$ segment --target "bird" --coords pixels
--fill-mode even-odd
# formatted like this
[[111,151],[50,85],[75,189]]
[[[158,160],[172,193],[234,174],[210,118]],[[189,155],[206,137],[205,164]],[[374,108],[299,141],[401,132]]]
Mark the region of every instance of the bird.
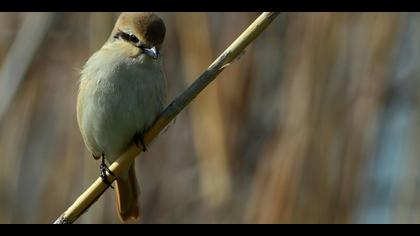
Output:
[[[167,94],[167,81],[164,72],[160,53],[165,36],[166,30],[163,20],[157,14],[148,12],[123,12],[119,16],[109,38],[99,50],[92,54],[83,67],[81,71],[78,96],[77,97],[77,122],[85,145],[95,159],[103,158],[100,167],[102,180],[111,186],[106,176],[106,171],[110,172],[104,161],[112,163],[129,147],[134,143],[138,146],[142,144],[144,152],[146,148],[143,139],[144,132],[154,121],[163,109]],[[137,180],[133,161],[128,169],[116,177],[115,191],[118,216],[123,223],[131,219],[139,220],[141,218],[140,191]]]

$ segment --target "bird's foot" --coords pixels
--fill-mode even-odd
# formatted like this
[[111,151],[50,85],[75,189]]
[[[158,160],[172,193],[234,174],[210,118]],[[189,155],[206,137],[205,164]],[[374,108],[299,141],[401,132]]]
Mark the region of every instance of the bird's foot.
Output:
[[100,166],[100,176],[103,182],[113,189],[114,189],[111,182],[108,180],[106,172],[110,173],[113,176],[115,176],[112,172],[108,167],[105,162],[105,156],[106,155],[102,154],[102,160]]
[[144,152],[148,151],[147,150],[143,137],[143,134],[141,132],[137,132],[134,136],[134,141],[137,147],[140,148],[140,144],[141,144],[143,148],[142,151]]

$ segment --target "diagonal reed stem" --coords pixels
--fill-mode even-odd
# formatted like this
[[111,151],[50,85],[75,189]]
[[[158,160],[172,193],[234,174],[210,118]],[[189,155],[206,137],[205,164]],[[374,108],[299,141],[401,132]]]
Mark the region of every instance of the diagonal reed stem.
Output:
[[[169,105],[160,115],[151,127],[144,133],[144,141],[146,145],[150,143],[189,103],[229,65],[234,59],[238,57],[245,48],[264,31],[267,27],[280,13],[267,12],[262,14],[234,41],[200,76],[196,81],[192,84]],[[99,177],[53,224],[68,224],[72,223],[76,220],[104,193],[108,187]],[[113,163],[108,168],[117,176],[124,170],[128,168],[129,165],[142,150],[135,145],[133,145]],[[114,181],[115,177],[108,174],[107,176],[110,181]]]

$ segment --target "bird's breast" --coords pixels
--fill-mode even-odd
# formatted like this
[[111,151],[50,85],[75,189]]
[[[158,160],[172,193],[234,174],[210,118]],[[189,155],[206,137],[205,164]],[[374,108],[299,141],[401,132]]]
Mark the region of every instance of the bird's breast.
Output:
[[159,67],[142,63],[139,57],[135,60],[127,58],[128,59],[117,64],[107,66],[105,63],[101,65],[94,63],[88,64],[83,73],[79,93],[79,97],[82,101],[78,109],[79,124],[86,144],[90,148],[93,153],[105,153],[112,161],[121,154],[124,150],[132,141],[133,137],[136,132],[143,132],[145,128],[151,124],[163,107],[166,95],[166,83],[165,78]]

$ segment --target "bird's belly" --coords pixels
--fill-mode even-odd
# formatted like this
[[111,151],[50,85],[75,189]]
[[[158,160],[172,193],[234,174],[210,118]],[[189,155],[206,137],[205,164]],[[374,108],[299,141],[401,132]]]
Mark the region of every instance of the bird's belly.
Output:
[[[108,161],[112,162],[132,143],[134,135],[138,132],[143,132],[145,128],[151,124],[160,111],[163,105],[164,90],[163,83],[159,80],[164,78],[150,74],[146,71],[137,71],[127,74],[127,70],[123,75],[116,73],[113,78],[104,79],[95,81],[95,88],[83,95],[89,97],[83,107],[83,116],[81,122],[85,133],[84,137],[93,154],[97,156],[104,154]],[[140,79],[138,75],[143,75]]]

